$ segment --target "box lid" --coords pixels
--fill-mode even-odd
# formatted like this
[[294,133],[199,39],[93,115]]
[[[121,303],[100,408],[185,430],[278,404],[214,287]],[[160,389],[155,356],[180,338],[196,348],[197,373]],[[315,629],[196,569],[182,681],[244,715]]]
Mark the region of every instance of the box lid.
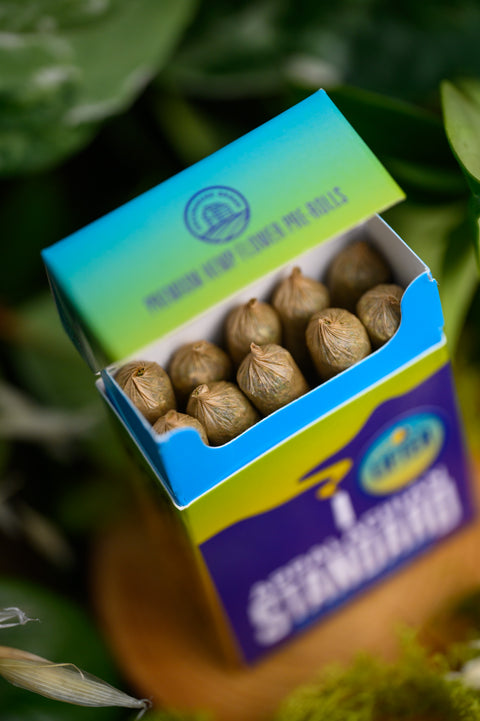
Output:
[[404,194],[324,92],[321,90],[243,137],[42,252],[63,324],[85,359],[95,371],[131,355],[311,247],[342,232],[402,199]]

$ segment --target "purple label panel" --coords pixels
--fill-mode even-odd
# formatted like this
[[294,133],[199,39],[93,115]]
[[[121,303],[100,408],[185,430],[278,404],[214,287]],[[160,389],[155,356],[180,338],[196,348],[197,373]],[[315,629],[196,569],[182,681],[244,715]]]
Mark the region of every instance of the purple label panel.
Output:
[[[470,520],[473,514],[469,490],[468,469],[454,397],[450,366],[447,365],[410,393],[389,400],[377,408],[357,435],[341,451],[315,467],[299,480],[299,494],[283,505],[233,525],[202,544],[201,550],[246,660],[251,661],[272,649],[450,534]],[[333,488],[328,490],[322,470],[343,461],[344,472]]]

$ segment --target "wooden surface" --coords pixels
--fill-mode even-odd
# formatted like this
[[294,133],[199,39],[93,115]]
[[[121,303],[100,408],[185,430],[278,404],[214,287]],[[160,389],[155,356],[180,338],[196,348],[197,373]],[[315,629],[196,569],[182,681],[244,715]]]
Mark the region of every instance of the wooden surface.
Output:
[[476,522],[443,542],[435,549],[307,631],[251,668],[235,666],[222,660],[211,619],[188,572],[180,569],[177,560],[184,553],[178,538],[160,513],[149,508],[147,514],[140,510],[104,535],[93,551],[93,595],[103,627],[121,669],[138,695],[150,697],[155,703],[182,710],[209,710],[216,721],[262,721],[269,718],[289,691],[312,678],[323,665],[335,661],[347,661],[361,649],[392,658],[397,646],[396,630],[402,623],[418,627],[439,611],[446,601],[480,585],[480,522]]

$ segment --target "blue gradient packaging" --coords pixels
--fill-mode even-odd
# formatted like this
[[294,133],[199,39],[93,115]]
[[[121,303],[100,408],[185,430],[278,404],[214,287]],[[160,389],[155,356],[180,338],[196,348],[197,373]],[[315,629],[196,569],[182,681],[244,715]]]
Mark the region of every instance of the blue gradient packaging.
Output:
[[[467,465],[446,347],[438,289],[427,267],[376,214],[403,198],[402,192],[325,94],[321,90],[256,130],[43,252],[55,300],[67,332],[98,376],[98,388],[150,467],[156,487],[188,537],[199,571],[221,607],[223,628],[239,658],[251,663],[461,528],[472,517]],[[221,343],[224,319],[231,308],[254,297],[268,300],[277,282],[298,265],[306,275],[322,279],[333,256],[353,239],[365,237],[384,254],[394,271],[395,281],[404,287],[401,324],[393,339],[360,362],[263,419],[235,439],[219,447],[207,447],[192,428],[157,436],[114,381],[114,370],[130,359],[155,360],[165,367],[179,345],[202,338]]]

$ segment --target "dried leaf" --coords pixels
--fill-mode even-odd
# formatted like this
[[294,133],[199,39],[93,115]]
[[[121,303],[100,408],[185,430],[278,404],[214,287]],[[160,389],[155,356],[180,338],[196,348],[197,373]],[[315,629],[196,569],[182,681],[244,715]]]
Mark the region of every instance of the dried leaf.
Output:
[[371,345],[366,329],[358,318],[348,311],[342,308],[330,308],[313,315],[307,327],[306,338],[308,348],[316,368],[321,378],[326,380],[353,365],[368,355],[371,351]]
[[160,435],[173,430],[191,427],[198,431],[199,434],[204,443],[208,445],[208,440],[205,428],[201,422],[195,418],[187,414],[181,413],[174,410],[170,410],[158,419],[153,426],[153,431]]
[[227,381],[219,381],[209,384],[203,384],[193,391],[187,405],[187,413],[198,419],[205,427],[211,445],[220,445],[229,441],[242,433],[259,420],[258,414],[247,398],[235,384]]
[[308,352],[305,343],[305,331],[311,316],[315,313],[329,306],[329,291],[323,283],[304,275],[299,267],[294,267],[290,275],[281,281],[276,287],[272,297],[272,304],[280,316],[283,330],[283,345],[292,355],[297,363],[301,366],[305,365]]
[[255,298],[251,298],[248,302],[233,309],[228,315],[225,326],[225,334],[228,351],[235,363],[239,364],[250,351],[250,344],[253,342],[259,345],[270,343],[281,344],[282,331],[280,318],[276,310],[270,305]]
[[75,665],[68,663],[54,663],[34,654],[17,649],[0,646],[0,675],[13,685],[52,699],[82,706],[97,707],[117,706],[142,710],[146,710],[151,705],[147,699],[136,699],[113,687],[101,680],[79,669]]
[[364,293],[356,305],[357,314],[367,331],[374,348],[378,348],[387,342],[395,333],[400,325],[401,315],[401,299],[404,291],[400,286],[393,284],[381,284]]
[[34,619],[27,616],[24,611],[16,607],[8,607],[0,610],[0,629],[11,628],[20,625],[24,625],[31,621],[38,621],[38,619]]
[[169,377],[164,369],[158,364],[152,361],[130,361],[118,369],[115,375],[115,380],[132,402],[150,423],[154,423],[159,417],[169,410],[177,408],[172,384]]
[[381,283],[388,283],[391,279],[391,269],[381,254],[366,241],[360,240],[346,247],[335,256],[327,271],[327,283],[331,296],[331,306],[345,308],[354,313],[356,303],[364,292]]
[[296,399],[310,390],[307,383],[289,351],[276,344],[267,344],[261,347],[252,342],[250,352],[243,360],[237,374],[237,381],[241,389],[255,406],[262,414],[267,415]]
[[232,362],[226,353],[216,345],[206,340],[201,340],[183,345],[174,354],[169,366],[169,373],[172,383],[180,398],[186,399],[195,388],[204,383],[209,383],[214,381],[227,380],[231,377],[232,369]]

